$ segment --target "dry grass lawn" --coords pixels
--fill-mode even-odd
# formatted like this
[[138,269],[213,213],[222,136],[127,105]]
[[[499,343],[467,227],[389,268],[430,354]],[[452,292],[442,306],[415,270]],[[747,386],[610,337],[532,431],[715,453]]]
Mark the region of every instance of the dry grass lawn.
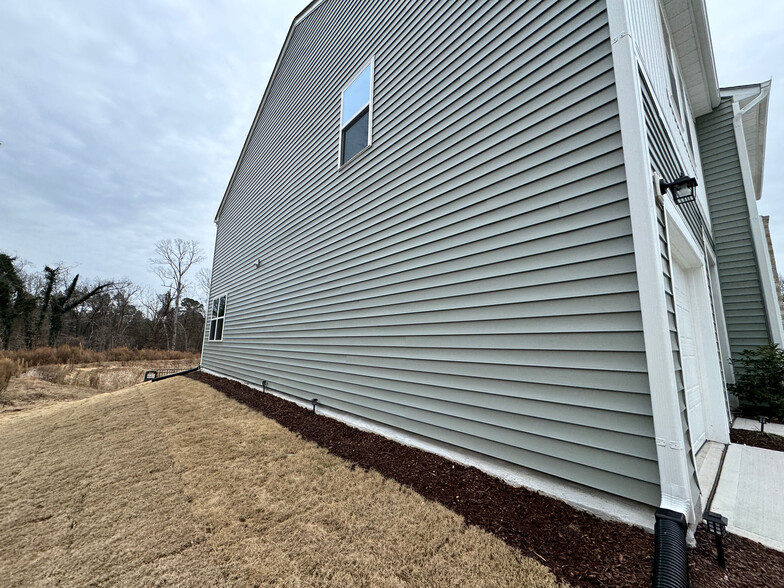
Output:
[[67,403],[0,415],[0,586],[76,586],[99,585],[146,586],[364,586],[555,587],[554,576],[538,562],[525,558],[495,537],[465,524],[458,515],[375,473],[362,471],[205,385],[186,378],[175,378]]

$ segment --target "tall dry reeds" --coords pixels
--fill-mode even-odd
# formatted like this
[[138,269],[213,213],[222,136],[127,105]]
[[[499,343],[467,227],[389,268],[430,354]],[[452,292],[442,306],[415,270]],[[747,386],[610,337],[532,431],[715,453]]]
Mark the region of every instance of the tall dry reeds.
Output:
[[0,351],[0,360],[8,360],[14,364],[14,373],[38,366],[60,364],[74,365],[108,362],[154,361],[161,360],[187,360],[198,362],[198,354],[175,351],[152,349],[132,349],[121,347],[99,352],[74,346],[63,345],[58,347],[41,347],[31,350]]
[[16,375],[17,364],[9,359],[4,358],[0,358],[0,395],[5,391],[12,376]]

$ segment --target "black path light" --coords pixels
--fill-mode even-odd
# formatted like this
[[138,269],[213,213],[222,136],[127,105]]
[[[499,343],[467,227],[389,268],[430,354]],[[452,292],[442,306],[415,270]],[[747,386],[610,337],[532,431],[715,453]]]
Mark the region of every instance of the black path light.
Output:
[[769,419],[767,416],[761,415],[757,417],[759,421],[761,426],[761,433],[764,433],[765,424],[767,423]]
[[726,568],[726,563],[723,548],[722,539],[726,534],[726,528],[728,521],[728,519],[715,512],[706,512],[704,518],[709,533],[714,534],[717,552],[718,562],[722,568]]
[[683,204],[687,202],[694,202],[696,199],[695,189],[698,184],[697,179],[689,176],[684,175],[673,181],[668,183],[661,179],[659,185],[662,195],[671,190],[676,204]]
[[319,402],[317,398],[313,398],[311,401],[313,408],[313,414],[317,413],[316,412],[316,406]]

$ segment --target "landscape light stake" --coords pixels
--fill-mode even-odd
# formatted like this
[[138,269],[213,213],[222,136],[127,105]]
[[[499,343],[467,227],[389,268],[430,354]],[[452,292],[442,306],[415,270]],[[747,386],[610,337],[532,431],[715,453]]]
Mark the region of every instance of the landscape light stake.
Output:
[[764,428],[767,421],[768,423],[769,418],[765,416],[761,415],[757,417],[761,425],[761,433],[764,433]]
[[722,537],[726,535],[726,527],[729,520],[717,513],[711,512],[706,512],[704,516],[708,531],[715,536],[715,541],[719,566],[726,569],[726,563],[723,548]]
[[313,414],[316,414],[316,406],[319,402],[317,398],[315,398],[311,400],[313,407]]

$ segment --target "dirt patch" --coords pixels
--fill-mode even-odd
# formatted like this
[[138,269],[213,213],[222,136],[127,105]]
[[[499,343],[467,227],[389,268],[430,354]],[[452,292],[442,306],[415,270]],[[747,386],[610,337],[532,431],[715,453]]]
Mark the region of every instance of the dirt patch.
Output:
[[780,451],[784,451],[784,437],[778,435],[756,431],[737,429],[732,429],[730,433],[731,442],[738,444],[751,446],[759,448]]
[[[515,488],[474,468],[457,464],[439,456],[399,444],[374,434],[357,430],[269,394],[265,394],[234,381],[197,372],[188,376],[207,384],[254,409],[363,469],[374,470],[413,489],[427,499],[438,502],[464,517],[465,521],[498,536],[527,556],[537,558],[555,572],[559,579],[575,586],[649,586],[651,580],[653,545],[653,536],[638,528],[604,520],[573,508],[562,502],[523,488]],[[774,586],[784,572],[784,555],[739,537],[727,539],[727,558],[731,563],[727,573],[716,565],[711,543],[702,531],[698,535],[699,547],[690,553],[693,586]],[[742,561],[755,562],[747,566]]]

